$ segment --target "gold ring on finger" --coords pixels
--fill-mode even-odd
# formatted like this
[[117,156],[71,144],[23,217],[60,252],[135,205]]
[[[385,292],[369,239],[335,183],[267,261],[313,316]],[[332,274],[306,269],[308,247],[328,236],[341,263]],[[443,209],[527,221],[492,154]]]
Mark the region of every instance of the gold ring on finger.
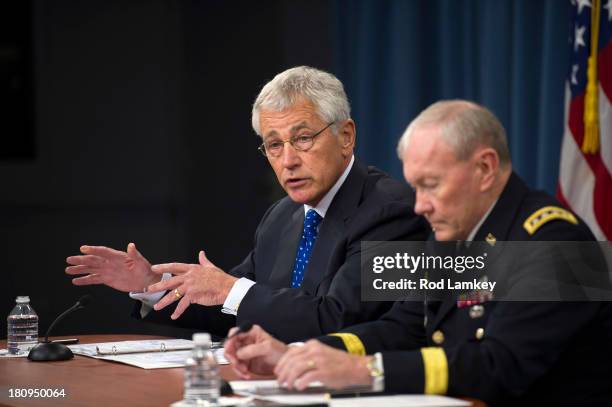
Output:
[[179,291],[177,287],[174,291],[174,296],[175,294],[176,299],[180,299],[182,296],[182,295]]
[[310,370],[311,369],[315,368],[316,365],[314,361],[313,360],[309,360],[308,362],[307,360],[307,366]]

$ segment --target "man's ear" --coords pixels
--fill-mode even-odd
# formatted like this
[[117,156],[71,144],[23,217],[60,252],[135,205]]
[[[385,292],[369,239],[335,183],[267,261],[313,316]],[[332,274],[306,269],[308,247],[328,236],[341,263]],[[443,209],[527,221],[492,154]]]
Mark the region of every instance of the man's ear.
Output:
[[352,154],[355,145],[356,133],[356,127],[354,122],[352,119],[348,119],[341,124],[338,129],[338,135],[342,147],[343,155],[348,156]]
[[500,164],[499,155],[493,148],[485,147],[477,150],[474,157],[477,171],[478,171],[480,178],[480,190],[483,192],[490,189],[494,183],[499,169]]

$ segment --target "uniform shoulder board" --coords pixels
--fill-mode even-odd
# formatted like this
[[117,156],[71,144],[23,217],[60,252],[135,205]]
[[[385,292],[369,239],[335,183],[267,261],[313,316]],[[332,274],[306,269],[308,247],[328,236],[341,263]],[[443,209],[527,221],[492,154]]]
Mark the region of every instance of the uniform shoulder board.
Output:
[[572,213],[565,209],[555,206],[546,206],[534,212],[527,218],[523,224],[524,229],[531,235],[532,235],[543,225],[553,220],[564,220],[574,224],[578,224],[578,221]]

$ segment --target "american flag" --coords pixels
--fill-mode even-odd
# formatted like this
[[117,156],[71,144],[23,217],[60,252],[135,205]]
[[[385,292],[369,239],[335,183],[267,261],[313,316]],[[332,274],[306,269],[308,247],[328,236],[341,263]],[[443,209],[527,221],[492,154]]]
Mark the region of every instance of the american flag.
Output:
[[[584,219],[599,240],[612,240],[612,40],[612,0],[572,0],[569,47],[571,53],[565,88],[565,127],[562,145],[559,181],[557,196],[563,203]],[[593,62],[589,66],[589,57]]]

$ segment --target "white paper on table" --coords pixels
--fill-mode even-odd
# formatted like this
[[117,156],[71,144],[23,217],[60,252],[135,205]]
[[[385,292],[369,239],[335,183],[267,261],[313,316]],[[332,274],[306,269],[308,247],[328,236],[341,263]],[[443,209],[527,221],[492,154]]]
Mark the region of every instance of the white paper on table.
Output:
[[387,396],[376,396],[330,399],[328,402],[330,407],[367,407],[374,406],[397,407],[457,407],[470,406],[471,403],[463,400],[440,396],[430,395],[391,395]]
[[97,353],[101,355],[111,355],[137,353],[164,352],[183,350],[188,350],[193,348],[193,341],[182,339],[157,339],[155,340],[138,340],[111,342],[101,343],[95,344]]
[[[330,407],[365,407],[374,406],[397,407],[457,407],[470,406],[471,403],[461,400],[442,396],[416,395],[365,396],[357,397],[335,398],[330,398],[327,393],[307,393],[303,394],[295,394],[269,395],[265,396],[257,395],[257,399],[265,400],[280,403],[296,405],[311,403],[328,403]],[[258,389],[271,389],[280,387],[275,380],[253,380],[251,381],[233,381],[229,383],[236,394],[250,395]],[[311,383],[311,387],[318,387],[322,385],[319,381],[315,383]]]
[[213,352],[216,360],[219,365],[226,365],[231,363],[225,357],[223,348],[216,348],[218,349],[213,349]]
[[461,400],[447,397],[430,395],[397,395],[381,396],[351,397],[334,399],[323,393],[318,394],[290,395],[264,396],[258,396],[255,398],[278,403],[296,405],[312,403],[328,403],[329,407],[369,407],[374,406],[397,407],[463,407],[472,405],[468,401]]
[[94,358],[122,363],[146,369],[173,368],[180,367],[184,367],[186,359],[190,356],[191,351],[172,351],[170,352],[140,353],[135,354],[95,356]]
[[[315,394],[275,395],[264,396],[258,395],[254,398],[261,400],[265,400],[283,404],[295,404],[295,405],[311,403],[323,403],[328,402],[326,393],[319,393]],[[252,392],[255,392],[259,389],[278,389],[279,386],[276,380],[246,380],[242,381],[231,381],[230,384],[235,394],[247,396],[252,396]]]
[[[326,393],[320,393],[318,394],[290,395],[263,396],[259,396],[255,397],[255,399],[268,401],[281,404],[299,405],[308,404],[325,403],[329,403],[330,401]],[[349,404],[347,405],[353,406],[353,404]]]
[[[264,390],[279,389],[280,386],[276,380],[238,380],[236,381],[231,381],[230,384],[234,392],[238,394],[242,394],[249,395],[254,392],[260,389]],[[322,387],[322,382],[313,382],[309,384],[309,387]]]
[[[101,346],[107,347],[116,344],[122,344],[126,342],[132,342],[128,346],[134,349],[141,349],[147,346],[153,346],[158,345],[159,340],[150,341],[130,341],[106,343],[101,343],[70,345],[69,348],[76,354],[84,356],[126,364],[146,369],[169,368],[184,367],[186,359],[190,356],[192,350],[172,351],[160,351],[145,353],[134,353],[110,355],[102,355],[98,354],[97,349]],[[219,365],[230,363],[225,359],[223,348],[212,350]],[[164,342],[177,341],[181,341],[192,342],[184,340],[167,340]],[[140,344],[134,342],[140,342]]]
[[[243,406],[251,405],[252,398],[247,397],[243,398],[231,397],[226,397],[222,396],[218,398],[217,404],[221,407],[228,406],[226,407]],[[194,407],[194,401],[189,401],[181,400],[171,404],[170,407]]]
[[276,380],[237,380],[235,381],[230,381],[230,385],[235,393],[245,393],[249,391],[253,391],[257,387],[278,387],[278,384]]
[[[245,381],[231,381],[230,384],[235,394],[254,397],[255,399],[269,401],[282,404],[287,404],[296,405],[312,403],[327,403],[329,398],[328,394],[324,391],[315,393],[293,394],[274,394],[274,391],[282,389],[276,380],[249,380]],[[308,386],[314,388],[318,388],[322,387],[322,383],[318,382],[313,382]],[[267,395],[263,395],[267,392],[271,393]]]

